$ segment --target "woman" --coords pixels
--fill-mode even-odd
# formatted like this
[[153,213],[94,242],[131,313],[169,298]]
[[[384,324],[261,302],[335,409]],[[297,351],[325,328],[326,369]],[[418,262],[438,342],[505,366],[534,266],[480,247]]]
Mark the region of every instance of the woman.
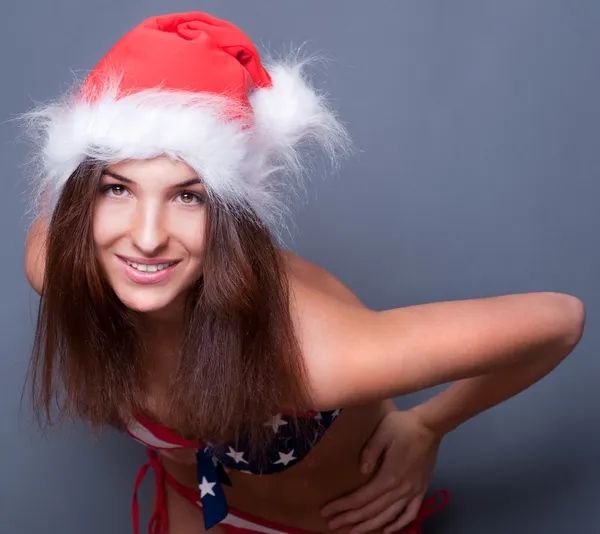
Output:
[[[151,533],[185,534],[210,529],[231,532],[238,528],[260,532],[398,531],[417,516],[442,437],[461,423],[525,389],[555,368],[574,349],[583,332],[584,307],[578,299],[564,294],[542,293],[423,305],[377,312],[365,308],[347,288],[320,268],[280,249],[275,242],[286,184],[303,169],[302,148],[309,141],[334,159],[349,147],[345,130],[302,74],[302,63],[287,62],[264,67],[254,46],[237,27],[199,12],[150,18],[124,36],[90,73],[78,94],[29,114],[43,142],[39,191],[42,210],[28,237],[25,270],[32,285],[42,296],[31,367],[37,408],[50,419],[51,404],[58,399],[62,414],[77,414],[96,426],[109,425],[124,429],[149,447],[150,463],[158,475]],[[432,399],[406,412],[394,411],[390,398],[448,382],[455,383]],[[382,466],[372,464],[382,451],[367,452],[380,438],[367,442],[374,431],[389,442]],[[387,461],[396,454],[405,457],[390,481]],[[356,467],[366,443],[368,464],[361,474]]]

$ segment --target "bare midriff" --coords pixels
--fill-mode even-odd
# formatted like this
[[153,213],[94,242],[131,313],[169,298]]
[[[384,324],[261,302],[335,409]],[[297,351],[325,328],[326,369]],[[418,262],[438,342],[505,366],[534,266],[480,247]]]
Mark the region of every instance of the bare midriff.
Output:
[[[343,410],[338,418],[318,443],[301,462],[281,473],[269,475],[252,475],[233,471],[229,473],[232,483],[231,487],[223,486],[229,507],[281,525],[312,532],[328,532],[326,520],[320,516],[320,509],[329,502],[363,485],[371,475],[361,475],[360,470],[360,457],[363,448],[385,415],[396,409],[392,401],[388,400]],[[195,467],[166,460],[165,467],[176,480],[191,488],[197,489],[197,476]],[[202,515],[198,512],[200,522]],[[336,531],[342,533],[344,529]]]

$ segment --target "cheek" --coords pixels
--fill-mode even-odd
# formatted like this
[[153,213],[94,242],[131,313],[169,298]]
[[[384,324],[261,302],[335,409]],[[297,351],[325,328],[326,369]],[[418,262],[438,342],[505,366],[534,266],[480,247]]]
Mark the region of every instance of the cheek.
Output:
[[187,247],[190,254],[192,261],[199,263],[203,263],[205,252],[205,241],[204,234],[199,235],[195,234],[190,236],[187,240]]
[[206,233],[205,216],[200,219],[190,220],[186,221],[187,224],[179,225],[178,237],[181,244],[182,243],[190,255],[190,258],[194,261],[202,262],[204,257],[206,240]]
[[94,242],[98,252],[102,252],[102,249],[108,247],[123,234],[125,217],[123,213],[115,213],[101,202],[94,210],[93,223],[92,225]]

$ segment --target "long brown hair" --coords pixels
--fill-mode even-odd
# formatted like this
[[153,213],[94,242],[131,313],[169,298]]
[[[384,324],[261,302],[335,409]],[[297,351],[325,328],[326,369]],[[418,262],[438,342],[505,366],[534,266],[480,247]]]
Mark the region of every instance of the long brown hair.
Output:
[[[305,371],[290,312],[288,281],[281,254],[268,229],[245,209],[243,215],[209,200],[206,250],[202,277],[189,293],[184,336],[180,348],[178,365],[170,383],[167,412],[175,429],[188,438],[220,444],[244,437],[252,451],[258,451],[268,437],[269,429],[263,424],[282,407],[305,409]],[[127,418],[144,409],[144,341],[136,325],[136,314],[122,304],[107,282],[96,259],[92,230],[93,208],[102,171],[102,165],[86,162],[67,181],[49,223],[45,274],[30,371],[34,408],[41,422],[52,422],[55,408],[59,419],[65,416],[80,416],[97,428],[105,425],[122,427]]]

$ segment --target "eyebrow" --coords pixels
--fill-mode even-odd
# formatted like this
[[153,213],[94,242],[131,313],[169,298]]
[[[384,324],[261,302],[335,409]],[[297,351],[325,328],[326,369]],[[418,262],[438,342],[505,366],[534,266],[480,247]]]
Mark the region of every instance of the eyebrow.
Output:
[[[107,175],[117,180],[130,184],[135,184],[134,181],[126,177],[112,171],[104,170],[102,174]],[[193,185],[201,184],[199,177],[195,177],[180,183],[172,185],[172,188],[184,188]]]

